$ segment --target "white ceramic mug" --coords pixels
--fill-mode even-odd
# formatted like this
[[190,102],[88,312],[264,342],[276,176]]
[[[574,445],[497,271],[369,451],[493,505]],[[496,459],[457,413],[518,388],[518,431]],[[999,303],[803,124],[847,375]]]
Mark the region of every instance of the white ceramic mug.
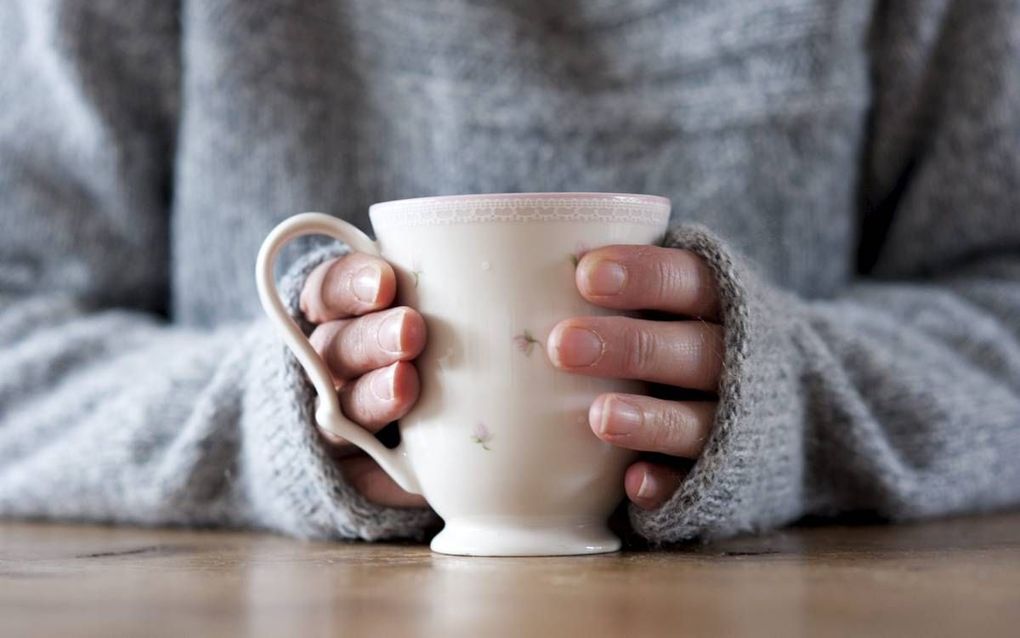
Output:
[[[324,214],[306,213],[286,219],[269,234],[259,253],[256,276],[261,303],[313,381],[319,400],[315,418],[322,427],[341,436],[364,450],[407,491],[422,494],[447,524],[430,545],[436,552],[469,555],[560,555],[618,551],[621,542],[608,530],[606,519],[623,497],[623,472],[635,455],[600,441],[588,427],[589,404],[602,392],[639,392],[640,384],[571,374],[555,369],[544,352],[548,335],[556,323],[568,317],[611,313],[586,302],[576,290],[574,272],[579,257],[587,248],[613,244],[646,244],[658,241],[666,229],[670,208],[669,200],[655,196],[590,193],[541,193],[434,197],[379,203],[369,208],[377,242],[350,224]],[[421,382],[420,397],[411,412],[400,420],[401,445],[391,450],[341,413],[334,385],[326,367],[280,301],[273,279],[274,260],[285,242],[308,233],[329,235],[362,252],[382,256],[394,267],[398,278],[397,304],[416,308],[427,321],[428,344],[416,362]]]

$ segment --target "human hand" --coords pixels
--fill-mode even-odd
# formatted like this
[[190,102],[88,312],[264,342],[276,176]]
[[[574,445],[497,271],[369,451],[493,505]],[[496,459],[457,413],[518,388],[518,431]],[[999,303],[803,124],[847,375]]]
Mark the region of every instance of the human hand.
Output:
[[[347,417],[373,432],[406,414],[418,398],[419,380],[416,368],[410,361],[419,355],[426,345],[426,326],[421,314],[408,307],[391,308],[396,292],[396,276],[391,266],[382,259],[360,253],[352,253],[319,265],[307,278],[300,297],[300,306],[307,319],[317,325],[310,337],[313,347],[326,364],[335,380],[342,409]],[[369,457],[345,440],[320,428],[319,432],[333,450],[345,478],[369,500],[379,504],[398,507],[426,506],[425,498],[405,492]]]
[[[723,333],[719,320],[719,298],[715,278],[705,262],[689,251],[651,246],[617,246],[602,247],[585,253],[574,272],[577,288],[586,300],[599,306],[621,311],[642,310],[666,313],[664,321],[617,316],[568,318],[555,325],[548,338],[547,351],[553,364],[563,370],[584,375],[639,380],[701,391],[714,398],[722,369]],[[615,446],[693,460],[701,453],[714,419],[717,400],[670,401],[639,395],[609,393],[598,396],[589,409],[589,425],[599,438]],[[659,507],[676,491],[684,474],[670,465],[645,459],[635,462],[627,469],[624,481],[627,496],[638,506],[648,510]]]

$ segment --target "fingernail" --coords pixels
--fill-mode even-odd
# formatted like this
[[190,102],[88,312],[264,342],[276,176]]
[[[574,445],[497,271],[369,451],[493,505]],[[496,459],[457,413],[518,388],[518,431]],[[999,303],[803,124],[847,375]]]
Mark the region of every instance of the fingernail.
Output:
[[380,347],[387,352],[392,353],[402,353],[403,349],[403,340],[404,312],[398,311],[391,313],[384,319],[377,332],[377,341]]
[[394,380],[395,374],[394,367],[391,366],[385,370],[374,374],[370,383],[370,388],[372,392],[378,399],[386,401],[392,400],[394,396]]
[[643,420],[643,415],[637,407],[627,402],[614,397],[610,397],[605,400],[601,414],[602,418],[600,425],[602,434],[623,435],[629,434],[641,427]]
[[637,498],[642,499],[649,499],[653,497],[657,490],[656,480],[652,477],[651,472],[645,471],[642,481],[637,493]]
[[357,299],[366,303],[373,303],[377,298],[381,282],[381,272],[377,267],[370,265],[362,268],[355,274],[351,282],[352,290]]
[[603,353],[604,347],[603,341],[597,333],[588,329],[576,327],[567,327],[561,331],[555,349],[556,363],[563,366],[574,367],[590,366],[597,362]]
[[617,262],[608,260],[600,260],[587,271],[587,283],[588,291],[592,294],[605,296],[618,294],[622,291],[626,282],[627,272],[624,266]]

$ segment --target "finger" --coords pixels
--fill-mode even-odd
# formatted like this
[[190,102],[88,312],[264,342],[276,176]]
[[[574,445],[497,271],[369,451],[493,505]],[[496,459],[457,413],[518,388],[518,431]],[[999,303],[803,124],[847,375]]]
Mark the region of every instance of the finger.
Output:
[[721,326],[700,321],[652,321],[623,317],[577,317],[561,321],[552,329],[547,341],[547,352],[554,365],[569,372],[602,377],[637,379],[698,390],[713,391],[717,389],[722,367],[723,335]]
[[[405,415],[415,403],[419,395],[420,383],[416,368],[409,362],[398,362],[384,368],[372,371],[353,381],[343,385],[338,393],[342,411],[345,416],[373,433]],[[357,448],[341,436],[320,427],[319,431],[338,459],[355,452]]]
[[408,307],[399,307],[355,318],[326,322],[316,327],[309,338],[312,345],[337,380],[347,380],[395,362],[413,359],[423,350],[426,342],[426,328],[424,320],[418,312]]
[[428,506],[423,496],[406,492],[371,459],[364,456],[359,456],[342,459],[339,463],[341,471],[347,481],[369,501],[386,506],[407,508]]
[[634,310],[656,310],[717,321],[719,316],[719,301],[715,276],[704,260],[688,250],[650,246],[615,245],[589,251],[581,258],[575,273],[576,284],[580,293],[590,302],[608,308]]
[[643,509],[654,509],[661,506],[676,492],[683,480],[685,473],[676,469],[646,461],[638,461],[630,466],[625,473],[624,481],[626,494],[630,500]]
[[415,366],[408,362],[398,362],[384,368],[372,371],[355,380],[344,385],[339,393],[342,410],[347,417],[374,432],[405,415],[417,400],[419,391],[419,379]]
[[640,451],[658,452],[676,457],[697,458],[703,449],[713,425],[717,403],[713,401],[695,401],[683,402],[662,400],[644,396],[624,394],[603,394],[596,398],[589,409],[589,423],[593,431],[600,439],[617,446]]
[[396,290],[396,278],[392,267],[380,258],[356,252],[323,263],[314,269],[307,279],[300,295],[300,307],[305,316],[313,323],[321,323],[331,320],[360,315],[387,307],[393,302]]

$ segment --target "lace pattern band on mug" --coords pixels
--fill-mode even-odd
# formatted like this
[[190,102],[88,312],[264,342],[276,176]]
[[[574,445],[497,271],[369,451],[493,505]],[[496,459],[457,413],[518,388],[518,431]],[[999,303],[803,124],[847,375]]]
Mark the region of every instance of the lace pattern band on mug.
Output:
[[593,221],[660,225],[668,218],[670,209],[668,203],[636,198],[616,197],[602,199],[589,197],[572,199],[562,198],[515,198],[473,199],[437,201],[407,201],[378,204],[372,207],[372,224],[376,228],[441,225],[464,223],[497,222],[576,221],[585,222]]

